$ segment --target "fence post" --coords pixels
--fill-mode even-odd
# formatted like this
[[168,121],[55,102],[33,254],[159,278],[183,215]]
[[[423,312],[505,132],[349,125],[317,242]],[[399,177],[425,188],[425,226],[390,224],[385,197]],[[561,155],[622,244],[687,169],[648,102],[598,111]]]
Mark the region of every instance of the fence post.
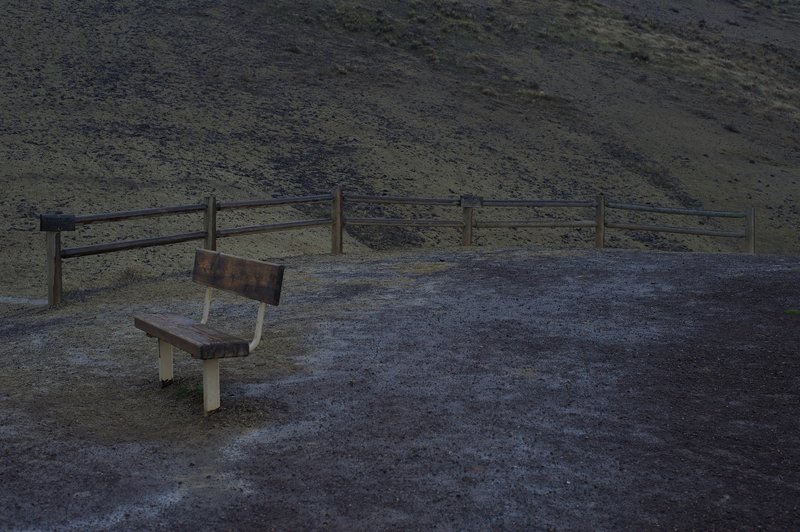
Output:
[[46,231],[46,261],[48,296],[48,305],[52,307],[62,302],[62,269],[61,246],[61,233],[57,231]]
[[473,234],[474,214],[474,207],[463,207],[463,226],[462,245],[468,246],[472,245]]
[[331,211],[332,224],[331,249],[331,254],[341,254],[343,251],[343,227],[344,223],[343,216],[343,194],[341,186],[337,186],[332,193],[333,197]]
[[76,227],[76,220],[74,215],[58,213],[40,214],[40,231],[46,232],[46,269],[48,292],[48,303],[51,307],[61,303],[63,299],[62,278],[61,232],[66,231],[74,231]]
[[599,194],[596,199],[596,249],[603,249],[605,240],[605,203],[606,203],[604,194]]
[[206,233],[205,242],[205,249],[216,251],[216,245],[217,229],[216,225],[217,203],[215,196],[209,196],[205,198],[206,206],[204,220],[204,229]]
[[745,229],[746,247],[746,252],[750,254],[755,254],[755,210],[753,206],[748,206],[746,213],[746,225]]
[[475,208],[479,208],[482,206],[483,198],[478,196],[470,195],[462,195],[460,201],[463,212],[463,222],[462,245],[467,246],[472,245],[473,237],[473,229],[475,225],[474,217],[475,215]]

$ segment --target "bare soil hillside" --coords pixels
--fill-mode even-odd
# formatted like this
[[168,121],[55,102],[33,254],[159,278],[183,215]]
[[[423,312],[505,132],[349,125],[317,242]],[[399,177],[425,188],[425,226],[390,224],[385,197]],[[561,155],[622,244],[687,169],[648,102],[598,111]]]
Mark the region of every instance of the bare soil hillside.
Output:
[[[281,305],[270,310],[263,344],[248,358],[222,360],[222,410],[203,418],[200,363],[183,354],[176,355],[176,383],[159,389],[156,342],[132,326],[134,313],[169,311],[199,317],[204,289],[189,282],[189,272],[94,292],[55,311],[23,304],[2,305],[0,354],[0,529],[258,529],[296,530],[453,529],[578,529],[795,530],[800,524],[800,379],[800,316],[785,312],[800,306],[795,287],[800,261],[794,258],[737,255],[642,252],[543,252],[519,249],[401,254],[372,253],[350,258],[305,258],[288,260]],[[251,332],[257,305],[224,297],[213,308],[211,323],[246,336]]]
[[[797,193],[800,121],[800,8],[795,2],[729,1],[460,1],[358,2],[347,0],[192,2],[125,0],[114,2],[5,1],[0,26],[0,182],[2,297],[42,297],[42,237],[36,231],[36,214],[53,210],[82,213],[194,202],[211,193],[223,200],[326,191],[338,183],[355,192],[427,195],[478,194],[488,197],[591,198],[600,191],[617,200],[738,210],[752,203],[758,212],[758,252],[788,254],[799,252]],[[80,288],[169,270],[183,248],[149,250],[84,260],[70,274]],[[384,231],[349,228],[349,249],[452,244],[458,236],[448,231]],[[326,250],[326,234],[310,231],[228,243],[230,250],[273,256]],[[612,246],[704,251],[741,250],[739,242],[690,237],[614,232]],[[570,230],[555,232],[486,232],[478,235],[478,245],[534,242],[553,247],[582,247],[591,236]],[[163,218],[147,226],[102,225],[70,238],[73,242],[144,236],[197,227],[197,222]],[[291,209],[275,217],[289,219],[307,214]],[[385,208],[384,213],[405,216],[406,210]],[[508,213],[513,218],[546,213]]]

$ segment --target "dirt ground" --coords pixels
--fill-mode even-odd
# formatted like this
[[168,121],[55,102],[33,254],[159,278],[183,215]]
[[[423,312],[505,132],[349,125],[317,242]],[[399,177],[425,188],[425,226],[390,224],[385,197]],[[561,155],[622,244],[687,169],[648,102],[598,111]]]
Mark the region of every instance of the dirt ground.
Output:
[[[797,285],[800,217],[797,194],[800,137],[800,7],[793,2],[752,0],[686,1],[467,1],[237,0],[231,2],[12,0],[0,17],[0,345],[0,529],[217,528],[510,528],[798,528],[799,477],[797,336]],[[708,209],[756,208],[756,250],[769,256],[619,252],[619,248],[738,253],[742,241],[609,230],[607,252],[542,250],[589,248],[594,236],[586,230],[477,231],[476,250],[456,250],[458,230],[346,228],[345,257],[309,256],[330,250],[330,231],[320,229],[223,240],[221,250],[252,257],[289,257],[283,304],[269,314],[266,341],[252,357],[222,362],[222,411],[202,418],[199,363],[178,356],[175,385],[162,390],[156,385],[155,344],[132,326],[132,314],[149,311],[200,312],[202,290],[186,281],[194,243],[65,260],[66,306],[45,309],[44,238],[38,231],[38,214],[53,211],[80,214],[192,203],[212,194],[221,201],[328,192],[337,184],[354,193],[417,196],[481,195],[488,198],[591,199],[603,191],[611,200]],[[64,247],[201,230],[199,215],[91,225],[64,235]],[[326,216],[326,207],[220,213],[221,228]],[[613,212],[609,220],[741,230],[741,224],[721,220]],[[346,215],[459,219],[458,210],[347,205]],[[250,335],[256,308],[222,296],[214,317],[234,332]],[[551,219],[560,215],[544,209],[480,210],[477,219]],[[423,247],[417,254],[387,253],[385,249]]]
[[[282,304],[268,312],[266,340],[251,357],[222,361],[222,409],[212,417],[202,417],[200,363],[178,353],[175,385],[161,390],[157,384],[156,343],[132,326],[133,313],[166,310],[199,317],[203,289],[188,282],[188,271],[139,279],[125,286],[67,292],[68,305],[50,311],[33,299],[1,300],[0,401],[0,529],[434,529],[796,529],[800,523],[800,362],[797,357],[800,317],[785,312],[800,306],[796,290],[800,259],[742,255],[573,251],[553,252],[515,248],[288,259]],[[211,321],[234,332],[250,334],[256,306],[227,295],[213,309]]]

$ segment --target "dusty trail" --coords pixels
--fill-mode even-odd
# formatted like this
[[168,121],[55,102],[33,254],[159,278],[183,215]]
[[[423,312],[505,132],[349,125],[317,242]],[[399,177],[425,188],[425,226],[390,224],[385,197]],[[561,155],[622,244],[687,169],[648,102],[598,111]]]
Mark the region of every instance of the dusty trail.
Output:
[[[178,355],[175,386],[161,391],[156,386],[155,346],[132,328],[130,314],[146,310],[199,311],[202,293],[180,277],[146,280],[126,288],[103,290],[55,311],[4,305],[0,407],[2,451],[0,527],[259,528],[522,528],[792,528],[798,524],[799,467],[798,318],[783,312],[798,305],[790,290],[800,268],[797,259],[755,256],[621,252],[548,252],[513,250],[364,255],[355,259],[307,258],[289,260],[282,304],[269,317],[265,345],[253,356],[222,365],[222,411],[206,420],[201,415],[199,364]],[[248,333],[253,309],[232,299],[221,304],[217,318]]]

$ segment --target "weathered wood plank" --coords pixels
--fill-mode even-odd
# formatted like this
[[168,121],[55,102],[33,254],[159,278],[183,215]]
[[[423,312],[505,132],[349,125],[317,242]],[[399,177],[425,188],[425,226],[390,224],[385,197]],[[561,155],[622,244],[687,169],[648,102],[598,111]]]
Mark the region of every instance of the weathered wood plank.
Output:
[[47,256],[46,261],[48,292],[48,304],[52,307],[62,302],[62,263],[61,232],[48,231],[46,234],[46,252]]
[[279,305],[284,270],[284,266],[272,264],[256,260],[243,258],[207,250],[198,249],[195,256],[195,263],[192,277],[194,281],[211,287],[233,292],[245,297],[274,305]]
[[204,240],[206,237],[206,231],[199,231],[190,233],[133,240],[120,241],[116,242],[92,245],[80,247],[62,249],[61,254],[61,258],[69,258],[127,250],[143,248],[190,241],[195,240]]
[[134,321],[135,327],[190,354],[195,358],[208,359],[246,356],[249,354],[248,341],[219,331],[208,326],[200,324],[183,316],[168,314],[135,315]]
[[103,213],[75,216],[75,223],[80,224],[88,224],[102,222],[120,221],[135,218],[160,216],[192,212],[196,212],[205,210],[206,204],[195,204],[193,205],[185,205],[151,208],[138,210],[109,213]]
[[599,194],[596,199],[595,224],[596,222],[596,249],[603,249],[605,244],[605,228],[606,224],[605,219],[605,208],[606,202],[604,194]]
[[747,212],[721,211],[716,211],[678,208],[662,207],[632,204],[628,204],[612,202],[607,202],[605,206],[609,209],[613,209],[645,212],[667,214],[688,215],[692,216],[711,217],[746,218]]
[[472,245],[473,239],[473,229],[475,226],[474,212],[475,208],[470,206],[466,206],[462,208],[463,221],[462,238],[462,245],[467,246]]
[[331,220],[326,218],[316,219],[276,223],[225,229],[218,229],[216,237],[221,238],[235,236],[283,231],[287,230],[311,227],[322,227],[331,225]]
[[275,206],[281,206],[297,204],[303,204],[326,203],[333,199],[329,193],[324,195],[302,196],[277,198],[249,200],[218,202],[218,210],[248,208],[253,208]]
[[519,220],[515,221],[486,221],[476,222],[473,226],[479,229],[498,228],[578,228],[595,227],[595,221],[586,220],[572,221],[560,221],[554,220],[552,221]]
[[216,199],[213,195],[206,198],[206,209],[204,219],[204,228],[206,233],[205,242],[205,248],[211,250],[216,250],[217,228],[216,218],[218,207]]
[[483,206],[484,198],[480,196],[472,195],[462,195],[460,198],[460,206],[463,208],[479,208]]
[[346,194],[344,198],[347,203],[366,203],[389,204],[425,205],[442,206],[460,206],[460,198],[443,198],[411,197],[385,196],[369,195]]
[[344,220],[343,207],[344,203],[343,196],[343,192],[341,187],[336,187],[333,191],[332,195],[333,199],[331,206],[331,216],[332,220],[331,235],[331,246],[333,254],[341,254],[343,251],[343,236]]
[[592,207],[596,204],[592,201],[560,200],[495,200],[487,199],[483,201],[483,207],[568,207],[572,208],[587,207]]
[[648,225],[624,223],[606,223],[607,228],[639,231],[656,232],[663,232],[694,235],[705,236],[711,236],[737,238],[742,238],[746,236],[744,231],[728,231],[712,230],[697,228],[691,228],[668,226]]
[[753,206],[749,206],[747,210],[747,215],[745,227],[746,253],[755,254],[755,210]]
[[72,231],[76,230],[76,216],[69,214],[48,214],[40,214],[40,231],[56,232],[63,231]]
[[444,227],[463,228],[463,221],[454,221],[430,219],[411,219],[389,218],[345,218],[345,225],[372,225],[395,226],[416,226],[439,227]]

